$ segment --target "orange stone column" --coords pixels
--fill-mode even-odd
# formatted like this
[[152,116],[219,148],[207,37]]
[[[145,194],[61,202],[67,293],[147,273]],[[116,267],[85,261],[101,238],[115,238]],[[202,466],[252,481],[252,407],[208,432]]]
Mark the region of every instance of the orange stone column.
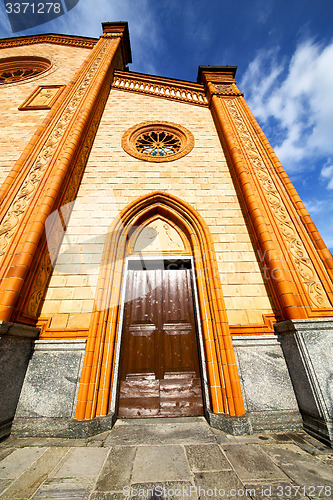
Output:
[[244,98],[240,96],[240,101],[252,125],[265,148],[286,190],[289,194],[291,200],[297,212],[303,223],[305,228],[313,243],[324,265],[328,272],[329,276],[333,279],[333,258],[331,253],[328,249],[319,232],[291,181],[266,137],[251,111]]
[[131,59],[128,31],[127,23],[103,23],[103,34],[74,78],[65,90],[63,98],[56,112],[52,112],[37,131],[8,177],[6,197],[3,203],[3,210],[1,215],[0,248],[1,267],[0,306],[0,320],[11,321],[19,299],[21,289],[28,274],[41,239],[44,234],[46,218],[57,208],[72,167],[89,132],[90,125],[100,101],[109,91],[114,69],[122,69]]
[[299,319],[307,317],[295,283],[292,276],[292,270],[288,268],[287,262],[282,258],[283,249],[278,247],[272,237],[263,212],[253,185],[243,154],[244,146],[238,139],[234,124],[226,106],[224,99],[230,98],[234,99],[242,95],[233,87],[235,83],[234,76],[236,67],[227,67],[215,68],[214,72],[210,67],[199,67],[199,76],[205,84],[212,114],[221,142],[225,150],[230,168],[234,177],[239,185],[245,210],[249,215],[254,232],[255,239],[257,240],[264,263],[269,273],[273,297],[275,296],[277,311],[281,319]]

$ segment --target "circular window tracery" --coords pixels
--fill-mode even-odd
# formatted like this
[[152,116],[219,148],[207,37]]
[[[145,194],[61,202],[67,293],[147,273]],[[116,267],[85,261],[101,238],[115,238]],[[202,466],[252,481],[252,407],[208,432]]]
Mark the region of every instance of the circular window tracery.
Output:
[[194,138],[190,131],[179,125],[168,122],[145,122],[137,125],[128,130],[124,135],[122,139],[122,146],[125,151],[133,157],[147,161],[155,162],[172,161],[184,156],[190,152],[194,145]]
[[40,57],[25,57],[12,57],[0,59],[0,85],[20,82],[34,77],[39,75],[51,68],[52,64],[50,60]]

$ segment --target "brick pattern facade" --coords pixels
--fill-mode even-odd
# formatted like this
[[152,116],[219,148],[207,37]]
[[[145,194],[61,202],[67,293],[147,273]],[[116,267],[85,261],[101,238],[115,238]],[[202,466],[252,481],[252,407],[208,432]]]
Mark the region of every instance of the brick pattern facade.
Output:
[[[273,314],[271,302],[259,266],[257,253],[252,243],[218,136],[209,109],[132,93],[125,93],[112,88],[89,159],[74,209],[50,284],[41,314],[42,318],[52,316],[51,328],[83,328],[87,323],[87,317],[92,310],[96,284],[105,236],[114,217],[130,203],[139,197],[157,190],[170,192],[188,203],[199,212],[206,222],[213,236],[228,317],[230,324],[257,324],[263,321],[262,314]],[[195,146],[188,155],[173,162],[152,164],[129,156],[121,147],[121,138],[129,128],[142,121],[171,121],[187,128],[194,134]]]

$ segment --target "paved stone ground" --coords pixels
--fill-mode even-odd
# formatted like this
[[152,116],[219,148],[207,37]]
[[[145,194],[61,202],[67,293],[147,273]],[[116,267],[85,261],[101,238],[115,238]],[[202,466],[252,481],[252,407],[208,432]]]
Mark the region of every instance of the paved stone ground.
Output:
[[115,500],[128,498],[147,499],[249,498],[290,499],[322,499],[333,498],[333,450],[303,432],[234,437],[210,428],[203,417],[181,419],[118,420],[112,431],[84,440],[11,437],[0,443],[0,500],[57,499]]

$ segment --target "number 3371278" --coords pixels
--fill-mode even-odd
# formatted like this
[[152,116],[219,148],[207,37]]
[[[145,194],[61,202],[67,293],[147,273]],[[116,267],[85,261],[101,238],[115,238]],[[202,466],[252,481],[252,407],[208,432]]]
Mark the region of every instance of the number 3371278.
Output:
[[61,3],[45,2],[43,3],[41,2],[37,4],[33,3],[25,2],[20,3],[16,2],[14,3],[8,2],[4,5],[6,5],[6,10],[7,14],[23,14],[27,13],[38,14],[47,14],[52,13],[59,14],[61,11]]

